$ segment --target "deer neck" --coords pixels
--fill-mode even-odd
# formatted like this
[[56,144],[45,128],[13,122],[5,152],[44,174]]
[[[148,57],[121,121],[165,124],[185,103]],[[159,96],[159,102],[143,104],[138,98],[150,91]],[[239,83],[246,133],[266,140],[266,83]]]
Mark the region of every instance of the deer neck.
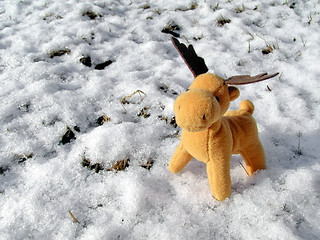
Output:
[[218,132],[221,128],[222,124],[220,123],[222,123],[221,118],[219,119],[215,122],[209,127],[210,131],[214,134]]

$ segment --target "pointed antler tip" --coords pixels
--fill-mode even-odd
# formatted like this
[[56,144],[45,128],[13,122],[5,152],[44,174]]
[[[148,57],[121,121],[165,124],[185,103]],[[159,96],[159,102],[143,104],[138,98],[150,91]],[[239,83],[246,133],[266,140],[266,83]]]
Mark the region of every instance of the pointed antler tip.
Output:
[[253,83],[263,81],[274,77],[278,75],[280,73],[278,72],[276,73],[268,75],[269,74],[265,73],[259,74],[253,77],[252,77],[249,75],[245,75],[233,76],[224,81],[230,85],[240,85]]

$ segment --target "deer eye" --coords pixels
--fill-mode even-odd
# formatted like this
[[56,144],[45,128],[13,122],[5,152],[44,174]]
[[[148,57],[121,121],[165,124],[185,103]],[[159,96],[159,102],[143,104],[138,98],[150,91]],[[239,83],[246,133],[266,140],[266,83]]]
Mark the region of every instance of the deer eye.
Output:
[[206,117],[205,113],[202,118],[203,118],[204,121]]
[[219,102],[220,101],[219,97],[215,96],[216,100]]

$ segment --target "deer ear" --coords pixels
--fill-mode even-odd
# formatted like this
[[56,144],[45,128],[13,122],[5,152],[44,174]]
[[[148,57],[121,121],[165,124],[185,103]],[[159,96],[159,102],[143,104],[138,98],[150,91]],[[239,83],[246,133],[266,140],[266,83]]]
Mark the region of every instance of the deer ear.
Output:
[[240,93],[239,89],[235,87],[231,86],[228,87],[228,88],[230,99],[230,101],[232,101],[239,97]]

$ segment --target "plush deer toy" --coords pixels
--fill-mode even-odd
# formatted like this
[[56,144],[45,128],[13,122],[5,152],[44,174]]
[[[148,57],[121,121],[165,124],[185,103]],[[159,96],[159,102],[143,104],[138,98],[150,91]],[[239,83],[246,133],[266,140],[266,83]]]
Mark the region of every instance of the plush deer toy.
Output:
[[246,164],[246,171],[251,176],[255,171],[265,168],[265,157],[263,148],[258,137],[258,132],[256,123],[252,115],[254,108],[253,104],[247,100],[243,100],[240,104],[239,110],[227,111],[231,101],[235,100],[240,94],[238,88],[229,85],[235,85],[246,84],[261,81],[276,76],[278,73],[270,75],[266,74],[262,74],[252,77],[247,75],[235,76],[225,80],[215,74],[207,73],[208,69],[203,59],[196,54],[191,44],[187,47],[179,42],[176,38],[172,38],[172,42],[194,75],[195,78],[188,91],[178,96],[174,104],[174,111],[177,124],[182,128],[181,140],[173,155],[169,164],[169,169],[172,173],[176,173],[182,170],[193,157],[200,161],[206,163],[209,182],[210,187],[213,195],[217,200],[222,201],[229,197],[231,193],[230,162],[232,154],[241,154]]

